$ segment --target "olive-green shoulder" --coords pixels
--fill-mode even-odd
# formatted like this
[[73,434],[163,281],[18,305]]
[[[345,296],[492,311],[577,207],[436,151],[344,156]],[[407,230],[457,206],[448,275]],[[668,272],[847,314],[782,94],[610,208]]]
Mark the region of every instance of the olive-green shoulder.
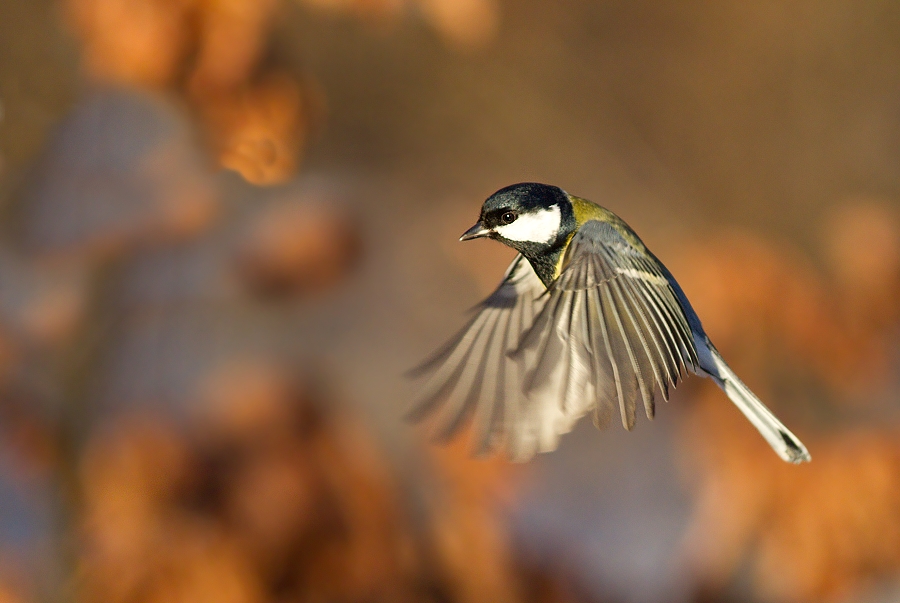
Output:
[[579,226],[591,220],[595,220],[611,224],[626,240],[637,248],[642,250],[646,248],[643,243],[633,230],[618,216],[611,211],[596,204],[588,200],[572,195],[568,195],[572,205],[574,215],[576,222]]

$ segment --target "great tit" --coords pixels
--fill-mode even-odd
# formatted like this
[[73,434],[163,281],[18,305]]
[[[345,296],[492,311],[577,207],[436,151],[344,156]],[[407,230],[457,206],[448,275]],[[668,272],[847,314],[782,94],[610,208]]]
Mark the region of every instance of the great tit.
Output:
[[463,241],[484,237],[499,241],[518,251],[497,290],[481,303],[469,324],[412,374],[428,378],[408,415],[415,420],[437,413],[438,437],[451,437],[470,416],[474,418],[477,450],[484,451],[504,446],[513,460],[525,461],[535,453],[555,450],[560,435],[569,432],[579,418],[590,411],[599,429],[608,426],[617,405],[625,428],[633,429],[637,404],[641,402],[648,418],[654,418],[654,394],[658,390],[664,399],[688,371],[713,379],[784,461],[798,464],[811,458],[806,448],[730,369],[706,334],[699,319],[675,278],[619,216],[592,202],[569,194],[555,186],[536,183],[520,183],[501,189],[484,201],[479,221],[459,238]]

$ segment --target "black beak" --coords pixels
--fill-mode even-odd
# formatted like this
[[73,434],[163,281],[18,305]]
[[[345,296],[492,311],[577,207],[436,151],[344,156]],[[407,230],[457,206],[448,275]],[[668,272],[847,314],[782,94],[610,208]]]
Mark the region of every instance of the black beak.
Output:
[[465,241],[478,238],[484,237],[490,234],[492,232],[490,230],[484,227],[481,221],[478,221],[474,226],[469,229],[460,237],[459,241]]

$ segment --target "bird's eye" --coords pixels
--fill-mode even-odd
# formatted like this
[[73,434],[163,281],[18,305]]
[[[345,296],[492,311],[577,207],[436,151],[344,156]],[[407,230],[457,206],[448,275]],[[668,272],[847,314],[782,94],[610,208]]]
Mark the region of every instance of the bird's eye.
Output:
[[515,221],[517,217],[516,213],[511,211],[507,211],[501,215],[500,220],[502,224],[506,225],[511,223]]

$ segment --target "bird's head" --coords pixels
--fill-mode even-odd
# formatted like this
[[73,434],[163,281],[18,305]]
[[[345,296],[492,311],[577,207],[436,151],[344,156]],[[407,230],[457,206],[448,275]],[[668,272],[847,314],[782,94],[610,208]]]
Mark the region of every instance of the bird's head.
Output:
[[491,195],[483,204],[479,221],[459,238],[463,241],[483,237],[495,239],[515,249],[530,258],[559,247],[565,242],[575,227],[571,203],[568,194],[558,187],[535,183],[522,183],[506,187]]

